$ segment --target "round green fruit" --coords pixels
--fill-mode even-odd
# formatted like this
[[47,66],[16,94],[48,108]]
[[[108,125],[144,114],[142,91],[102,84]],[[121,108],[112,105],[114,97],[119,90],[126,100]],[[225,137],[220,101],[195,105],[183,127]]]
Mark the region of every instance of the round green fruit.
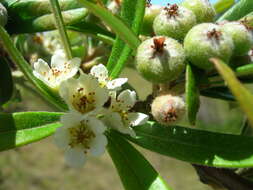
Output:
[[145,10],[145,14],[143,19],[143,23],[142,27],[141,34],[145,35],[149,36],[147,35],[152,35],[154,33],[153,28],[153,23],[156,16],[162,11],[163,7],[158,5],[150,5],[148,6],[147,6]]
[[228,22],[226,23],[221,25],[223,31],[225,32],[232,37],[234,44],[234,53],[232,53],[236,56],[239,56],[246,55],[249,51],[253,45],[253,36],[251,31],[243,23],[239,22]]
[[183,40],[188,31],[195,25],[196,25],[196,18],[195,14],[191,11],[183,7],[178,6],[175,4],[164,8],[160,14],[156,17],[153,24],[153,28],[156,35],[162,35],[170,37],[179,40]]
[[191,9],[189,10],[193,11],[196,16],[198,24],[199,23],[207,22],[211,22],[213,21],[216,14],[214,7],[213,7],[209,1],[210,0],[185,0],[181,5],[186,8]]
[[233,40],[228,34],[222,31],[220,26],[210,23],[205,23],[196,26],[190,30],[185,38],[184,43],[184,47],[187,58],[191,63],[202,69],[209,70],[213,68],[213,64],[208,60],[211,58],[218,58],[228,63],[232,55],[234,48]]
[[136,66],[139,73],[147,80],[154,83],[165,83],[173,80],[179,77],[183,71],[185,67],[185,57],[184,50],[181,44],[174,39],[162,36],[157,36],[144,41],[143,41],[141,45],[138,47],[136,57]]

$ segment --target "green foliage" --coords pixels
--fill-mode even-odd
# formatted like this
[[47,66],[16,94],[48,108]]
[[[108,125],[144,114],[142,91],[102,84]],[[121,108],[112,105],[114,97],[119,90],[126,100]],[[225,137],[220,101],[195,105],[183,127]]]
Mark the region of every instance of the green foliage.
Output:
[[0,107],[4,104],[11,99],[14,89],[13,82],[11,74],[11,70],[10,70],[9,66],[5,57],[1,56],[0,59],[0,74],[1,78],[0,83]]
[[196,119],[197,114],[199,109],[200,104],[199,95],[199,91],[197,81],[198,75],[201,73],[199,73],[197,68],[190,64],[187,64],[186,71],[186,88],[185,86],[186,94],[186,102],[188,121],[189,119],[190,124],[195,125]]
[[217,59],[212,59],[212,61],[216,67],[216,68],[220,74],[226,82],[231,91],[234,95],[242,109],[245,113],[246,114],[251,125],[253,128],[253,94],[250,93],[240,82],[236,77],[233,71],[224,63],[221,60]]
[[[121,12],[121,17],[126,24],[131,27],[132,31],[136,34],[138,35],[140,30],[144,15],[145,9],[146,0],[125,0],[122,5]],[[132,52],[132,50],[136,50],[128,46],[121,38],[121,36],[117,36],[116,40],[113,46],[113,47],[107,66],[109,73],[112,78],[116,78],[120,73],[126,64],[127,61]]]
[[227,10],[233,5],[235,4],[235,0],[218,0],[214,5],[214,7],[216,11],[216,13],[220,14],[221,13],[222,13]]
[[237,20],[243,17],[249,13],[253,11],[253,1],[251,0],[240,0],[240,1],[236,3],[233,7],[223,14],[218,20],[218,21],[227,20],[231,20],[229,21],[236,20]]
[[38,141],[53,134],[56,128],[60,127],[61,124],[58,121],[62,113],[34,112],[21,112],[19,113],[8,114],[4,113],[0,113],[0,151],[2,151],[14,148],[34,142]]
[[252,137],[248,137],[216,133],[181,127],[175,126],[166,127],[154,122],[148,122],[147,124],[140,126],[134,128],[137,135],[136,139],[127,136],[128,139],[137,144],[152,151],[168,156],[184,161],[197,164],[216,167],[241,168],[253,166],[253,154],[252,147],[253,139]]
[[121,135],[114,131],[112,131],[107,135],[109,142],[108,147],[108,151],[116,167],[124,186],[126,190],[171,190],[155,170],[145,158],[129,143],[121,137]]

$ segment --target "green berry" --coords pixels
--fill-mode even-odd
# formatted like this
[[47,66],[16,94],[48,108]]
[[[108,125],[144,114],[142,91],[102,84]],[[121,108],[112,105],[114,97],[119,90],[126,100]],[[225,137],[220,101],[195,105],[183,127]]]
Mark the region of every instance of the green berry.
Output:
[[156,121],[164,125],[169,125],[174,124],[179,121],[184,117],[186,108],[184,100],[179,96],[173,96],[169,94],[163,94],[165,95],[161,95],[155,98],[151,106],[151,112]]
[[146,35],[152,35],[154,33],[153,28],[153,23],[156,16],[161,12],[163,8],[162,6],[154,5],[148,5],[145,10],[145,14],[143,19],[143,23],[142,27],[141,34]]
[[233,40],[228,34],[222,31],[220,26],[210,23],[205,23],[196,26],[190,30],[185,38],[184,43],[184,47],[186,55],[189,61],[198,67],[204,69],[208,70],[213,68],[213,64],[208,60],[215,57],[218,58],[228,63],[232,55],[234,48]]
[[199,23],[207,22],[211,22],[213,21],[216,14],[214,7],[213,7],[209,1],[210,0],[185,0],[181,5],[186,8],[191,9],[189,10],[193,11],[196,16],[198,24]]
[[195,25],[196,25],[196,17],[193,12],[183,7],[180,7],[175,4],[164,8],[160,14],[156,17],[153,24],[153,28],[156,35],[162,35],[170,37],[179,40],[183,40],[188,31]]
[[8,18],[8,16],[6,8],[0,3],[0,24],[1,26],[5,26],[7,22]]
[[162,36],[157,36],[144,41],[143,41],[141,45],[138,47],[136,57],[136,66],[138,71],[145,79],[154,83],[163,83],[171,81],[179,77],[179,76],[183,71],[185,67],[185,57],[184,50],[181,44],[174,39]]
[[253,45],[253,36],[251,31],[243,23],[239,22],[228,22],[226,23],[221,25],[223,31],[225,32],[232,37],[234,44],[234,54],[235,56],[239,56],[246,55],[249,51]]

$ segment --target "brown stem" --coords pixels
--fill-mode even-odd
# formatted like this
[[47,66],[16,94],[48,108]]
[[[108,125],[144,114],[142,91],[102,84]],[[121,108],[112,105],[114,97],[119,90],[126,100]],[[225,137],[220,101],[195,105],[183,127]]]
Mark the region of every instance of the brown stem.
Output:
[[210,167],[195,165],[194,163],[193,165],[197,172],[199,176],[201,181],[206,184],[217,187],[221,187],[225,188],[229,190],[253,190],[253,183],[250,181],[242,177],[235,173],[231,170],[227,169]]

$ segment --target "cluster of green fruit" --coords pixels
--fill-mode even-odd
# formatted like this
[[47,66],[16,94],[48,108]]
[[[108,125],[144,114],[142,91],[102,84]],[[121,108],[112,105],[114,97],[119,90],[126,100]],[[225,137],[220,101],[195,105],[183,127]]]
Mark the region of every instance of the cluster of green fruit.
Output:
[[253,45],[253,35],[252,28],[247,26],[246,22],[240,21],[213,23],[216,14],[214,9],[208,0],[185,0],[181,5],[168,5],[167,7],[163,7],[148,5],[144,19],[144,24],[142,33],[146,35],[156,35],[142,42],[137,51],[136,58],[136,63],[137,69],[144,78],[154,83],[165,83],[177,79],[183,72],[185,67],[185,63],[189,62],[201,69],[208,70],[213,69],[213,66],[209,60],[214,57],[219,58],[229,64],[230,60],[233,56],[240,56],[247,55]]

